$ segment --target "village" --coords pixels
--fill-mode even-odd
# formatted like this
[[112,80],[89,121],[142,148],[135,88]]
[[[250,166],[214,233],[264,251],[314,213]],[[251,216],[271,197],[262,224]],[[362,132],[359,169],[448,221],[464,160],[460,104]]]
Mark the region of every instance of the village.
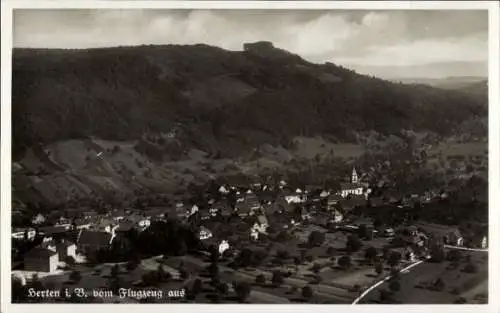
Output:
[[[13,229],[12,264],[14,301],[71,302],[189,302],[204,303],[223,302],[278,303],[301,302],[346,304],[368,301],[379,303],[398,303],[398,294],[419,292],[425,294],[444,284],[438,274],[422,288],[413,287],[417,282],[401,283],[401,275],[411,276],[407,268],[423,263],[429,264],[431,273],[459,272],[458,276],[447,282],[454,291],[447,297],[440,296],[436,301],[465,301],[469,303],[481,303],[487,300],[483,291],[466,298],[460,288],[487,275],[487,225],[472,236],[463,236],[457,227],[416,220],[408,214],[417,202],[422,205],[438,201],[447,195],[431,191],[421,195],[412,194],[400,199],[384,196],[374,196],[372,188],[353,167],[351,174],[336,190],[291,186],[284,180],[272,184],[258,181],[248,184],[213,184],[190,201],[176,203],[173,208],[151,207],[112,209],[106,212],[86,210],[71,218],[66,211],[35,215],[29,228]],[[64,290],[70,297],[30,298],[28,290]],[[394,220],[382,220],[370,212],[390,210]],[[384,281],[388,288],[370,292],[370,287]],[[139,297],[145,290],[155,297]],[[166,295],[158,298],[159,291]]]

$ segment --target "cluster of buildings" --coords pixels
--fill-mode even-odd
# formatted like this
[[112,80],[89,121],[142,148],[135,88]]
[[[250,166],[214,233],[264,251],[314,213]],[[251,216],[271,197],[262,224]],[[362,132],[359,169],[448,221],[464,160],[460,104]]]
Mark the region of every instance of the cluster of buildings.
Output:
[[[148,228],[154,220],[169,220],[172,216],[179,220],[196,224],[198,231],[198,239],[208,245],[215,245],[221,254],[230,248],[233,243],[247,240],[254,241],[271,231],[290,231],[305,221],[323,226],[342,223],[344,214],[354,207],[366,205],[371,191],[368,185],[361,182],[356,169],[353,168],[349,181],[341,184],[340,190],[330,190],[318,188],[302,188],[289,186],[284,180],[275,185],[258,183],[247,185],[227,183],[219,186],[215,193],[207,190],[204,203],[180,202],[170,208],[157,207],[141,209],[111,210],[105,214],[99,214],[91,210],[86,211],[77,218],[70,219],[61,217],[51,226],[42,226],[46,220],[42,213],[35,216],[32,223],[36,228],[14,231],[12,235],[14,239],[30,241],[42,236],[43,242],[23,255],[25,271],[46,272],[54,272],[70,256],[79,259],[96,251],[109,248],[114,239],[133,228],[140,232]],[[427,239],[419,230],[411,229],[403,232],[402,237],[407,246],[418,247]],[[464,240],[458,235],[446,234],[447,244],[462,245]]]

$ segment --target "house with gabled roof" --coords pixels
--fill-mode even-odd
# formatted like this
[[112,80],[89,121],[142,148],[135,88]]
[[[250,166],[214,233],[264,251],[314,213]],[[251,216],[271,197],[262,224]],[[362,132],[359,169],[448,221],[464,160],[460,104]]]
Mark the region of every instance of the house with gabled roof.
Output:
[[78,238],[77,246],[79,250],[86,254],[93,253],[99,250],[108,249],[110,246],[114,238],[114,234],[102,231],[98,231],[82,230]]
[[46,272],[51,273],[56,271],[59,263],[59,256],[56,251],[38,246],[34,248],[27,252],[24,256],[24,271]]
[[45,248],[53,251],[58,253],[59,259],[61,261],[65,260],[66,257],[70,256],[74,258],[76,258],[76,245],[72,242],[66,239],[62,238],[57,240],[53,239],[52,240],[43,242],[40,246],[41,248]]

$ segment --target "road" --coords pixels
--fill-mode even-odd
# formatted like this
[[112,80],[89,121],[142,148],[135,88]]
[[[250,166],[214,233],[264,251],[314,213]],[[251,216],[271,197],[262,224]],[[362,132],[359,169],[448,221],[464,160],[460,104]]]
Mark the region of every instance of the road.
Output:
[[[392,276],[388,276],[374,284],[370,287],[357,298],[353,301],[352,305],[358,304],[359,302],[371,292],[381,285],[385,282],[389,280]],[[480,252],[488,252],[488,249],[482,249],[470,248],[458,246],[445,245],[444,247],[450,249],[463,250],[467,251]],[[410,270],[424,262],[424,260],[420,260],[404,268],[399,271],[401,273],[408,273]]]

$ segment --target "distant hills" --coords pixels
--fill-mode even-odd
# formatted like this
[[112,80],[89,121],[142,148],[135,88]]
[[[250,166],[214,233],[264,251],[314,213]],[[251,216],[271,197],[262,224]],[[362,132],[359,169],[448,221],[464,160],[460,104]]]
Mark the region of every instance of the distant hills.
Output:
[[453,135],[467,120],[487,117],[487,109],[482,98],[474,93],[391,82],[362,75],[332,63],[318,64],[309,63],[298,56],[277,48],[267,42],[247,43],[243,51],[229,51],[206,45],[178,45],[127,47],[81,50],[16,49],[13,54],[13,148],[15,158],[22,157],[27,147],[74,139],[95,138],[120,141],[138,140],[149,134],[158,140],[175,132],[176,143],[167,147],[161,142],[155,143],[157,154],[168,154],[172,151],[186,151],[193,147],[211,154],[240,155],[263,144],[286,146],[294,136],[312,137],[323,135],[338,143],[355,143],[358,133],[372,131],[385,135],[397,134],[403,129],[436,133],[444,136]]

